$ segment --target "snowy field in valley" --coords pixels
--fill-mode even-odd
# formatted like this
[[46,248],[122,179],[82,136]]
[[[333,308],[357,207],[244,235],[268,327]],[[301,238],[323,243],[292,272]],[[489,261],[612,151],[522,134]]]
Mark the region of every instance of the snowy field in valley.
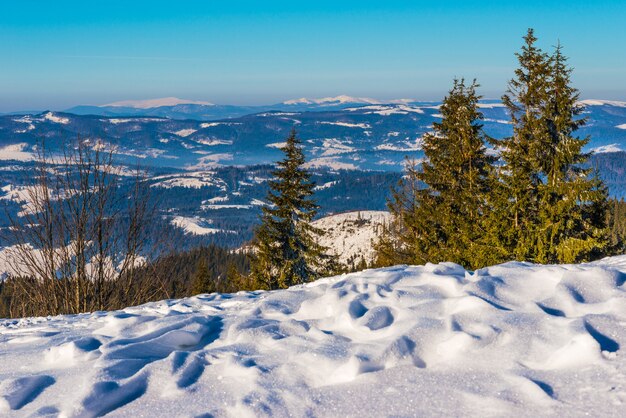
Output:
[[470,273],[453,264],[385,268],[335,277],[281,291],[202,295],[187,299],[162,301],[119,311],[55,317],[0,321],[0,416],[117,416],[140,417],[354,416],[363,417],[398,416],[624,416],[626,409],[626,363],[623,352],[626,341],[626,255],[584,265],[552,266],[510,263]]

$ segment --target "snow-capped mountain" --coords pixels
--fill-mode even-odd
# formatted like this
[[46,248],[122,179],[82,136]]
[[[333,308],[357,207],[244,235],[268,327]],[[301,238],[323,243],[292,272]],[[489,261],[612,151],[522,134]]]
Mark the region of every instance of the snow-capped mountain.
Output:
[[[342,95],[341,96],[312,99],[303,98],[290,100],[280,103],[269,105],[244,106],[240,105],[219,105],[208,102],[179,99],[174,97],[158,99],[121,101],[99,106],[85,105],[73,107],[64,112],[85,115],[114,116],[155,116],[173,119],[193,119],[207,121],[228,118],[235,118],[256,113],[275,111],[321,111],[340,110],[346,107],[373,104],[381,104],[382,102],[374,99],[353,97]],[[388,103],[410,103],[410,99],[392,100]]]
[[0,414],[7,416],[143,416],[148,410],[164,416],[618,416],[626,399],[626,326],[626,256],[586,264],[545,266],[514,262],[470,272],[452,263],[392,267],[333,277],[279,291],[200,295],[185,299],[156,302],[112,312],[0,321]]
[[381,104],[382,102],[375,99],[360,97],[353,97],[345,95],[340,95],[335,97],[327,97],[315,99],[307,98],[303,98],[288,100],[283,102],[283,104],[288,105],[319,105],[326,106],[330,105],[351,104]]

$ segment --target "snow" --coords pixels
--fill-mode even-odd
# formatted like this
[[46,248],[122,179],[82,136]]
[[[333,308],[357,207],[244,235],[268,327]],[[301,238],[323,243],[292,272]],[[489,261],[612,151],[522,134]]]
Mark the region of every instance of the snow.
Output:
[[204,101],[198,101],[181,99],[174,97],[168,97],[164,98],[143,100],[132,100],[120,101],[100,106],[101,107],[128,107],[140,109],[146,109],[167,106],[173,106],[185,104],[190,104],[212,106],[214,104]]
[[34,153],[23,151],[27,148],[28,144],[24,143],[19,143],[17,144],[10,144],[0,148],[0,160],[4,161],[6,160],[27,161],[31,161],[35,159]]
[[[285,116],[293,116],[298,115],[301,113],[286,112],[282,112],[272,111],[270,112],[259,113],[254,116],[262,117],[266,117]],[[288,120],[292,120],[296,121],[293,119],[283,118],[282,119]],[[295,122],[299,123],[301,122],[297,121]]]
[[160,301],[118,311],[65,316],[0,321],[0,413],[9,416],[203,416],[230,417],[283,416],[620,416],[626,401],[626,360],[622,353],[626,338],[626,255],[588,264],[548,266],[514,262],[470,272],[450,263],[393,267],[334,277],[280,291],[201,295],[185,299]]
[[362,112],[365,114],[376,114],[386,116],[397,114],[405,115],[411,113],[422,114],[425,112],[420,107],[410,106],[401,104],[399,105],[388,105],[368,106],[345,109],[347,111],[357,111]]
[[186,234],[201,235],[205,235],[214,234],[222,232],[235,232],[233,231],[226,231],[219,229],[213,228],[206,226],[211,224],[211,221],[197,217],[190,217],[176,216],[171,220],[171,224],[180,228],[184,230]]
[[365,123],[358,123],[338,122],[333,122],[321,121],[323,122],[319,122],[319,124],[326,125],[333,125],[345,127],[356,128],[366,129],[370,129],[371,127],[369,124]]
[[156,180],[156,183],[152,184],[151,187],[171,188],[174,187],[195,188],[210,187],[216,187],[226,192],[226,183],[221,179],[217,177],[215,172],[207,171],[200,171],[198,172],[190,172],[182,174],[174,174],[154,177],[152,180]]
[[376,150],[392,151],[403,152],[413,152],[421,150],[423,145],[423,138],[417,138],[413,141],[404,141],[396,143],[383,143],[373,148]]
[[197,132],[197,130],[188,128],[190,129],[182,129],[172,133],[174,134],[181,137],[186,137],[193,134],[193,133]]
[[34,124],[33,125],[33,120],[31,116],[30,115],[26,115],[20,118],[14,119],[13,120],[14,122],[27,124],[28,126],[24,129],[20,129],[15,131],[15,133],[26,133],[35,129],[36,128]]
[[502,108],[507,107],[502,103],[478,103],[478,107],[481,108],[493,109],[494,108]]
[[144,122],[164,122],[169,120],[162,118],[108,118],[110,119],[106,119],[109,123],[116,124],[128,123],[137,122],[139,123]]
[[231,209],[250,209],[252,208],[252,204],[249,205],[245,204],[205,204],[201,205],[201,210],[210,210]]
[[228,140],[213,138],[207,138],[195,137],[197,138],[193,138],[193,141],[200,144],[208,146],[228,145],[232,145],[233,141],[232,140]]
[[66,118],[58,116],[51,112],[47,112],[44,116],[44,119],[54,123],[63,124],[67,124],[70,122],[68,118]]
[[[34,214],[36,210],[33,199],[41,198],[44,194],[44,192],[40,185],[16,185],[8,184],[0,189],[0,191],[4,194],[0,195],[0,200],[12,201],[21,205],[21,211],[18,212],[18,216],[22,217],[30,214]],[[55,199],[57,196],[50,196],[51,199]]]
[[350,143],[352,141],[343,141],[339,139],[335,138],[326,138],[322,140],[322,146],[320,147],[323,151],[321,156],[330,156],[342,154],[349,153],[357,151],[357,149],[351,146],[346,144],[346,142]]
[[308,169],[313,168],[328,168],[336,170],[354,170],[358,168],[354,164],[341,161],[336,157],[324,156],[326,157],[314,158],[304,164],[304,167]]
[[613,144],[605,145],[597,147],[592,149],[592,152],[597,153],[606,153],[619,152],[623,151],[620,146],[619,144],[615,143]]
[[[371,263],[374,259],[373,242],[381,236],[383,225],[390,221],[390,213],[385,211],[356,211],[328,216],[315,221],[313,225],[326,233],[317,241],[322,245],[331,249],[331,252],[338,256],[338,260],[343,264],[347,263],[349,259],[355,259],[357,264],[362,257],[366,262]],[[329,187],[337,182],[331,182]]]
[[205,204],[214,204],[220,202],[225,202],[229,200],[229,197],[227,196],[216,196],[218,197],[211,198],[203,201],[202,203]]
[[280,149],[284,148],[287,144],[286,142],[276,142],[274,143],[270,143],[266,145],[266,147]]
[[315,186],[314,189],[316,191],[327,189],[333,186],[339,182],[337,181],[330,181],[330,182],[323,183],[325,184]]
[[207,123],[201,123],[200,126],[202,128],[206,128],[219,126],[223,125],[227,126],[234,125],[240,125],[243,123],[237,122],[211,122]]
[[261,200],[253,198],[250,202],[250,205],[255,206],[266,206],[269,205],[265,202]]
[[511,124],[511,122],[507,120],[498,119],[484,118],[483,121],[488,122],[490,122],[502,124]]
[[261,184],[267,182],[271,180],[271,178],[267,177],[262,177],[258,176],[254,175],[256,176],[248,176],[247,179],[248,180],[256,184]]
[[221,161],[229,161],[233,160],[233,153],[216,153],[214,154],[207,155],[198,159],[196,164],[188,165],[187,164],[186,169],[191,170],[200,170],[209,169],[221,166]]
[[303,98],[288,100],[282,103],[288,105],[311,105],[315,104],[320,105],[330,105],[352,103],[375,104],[379,104],[380,102],[374,99],[361,97],[353,97],[345,95],[341,95],[334,97],[327,97],[315,99]]
[[125,155],[137,158],[144,159],[149,158],[155,158],[178,159],[180,157],[176,156],[166,155],[166,151],[160,149],[152,148],[147,148],[143,150],[143,153],[133,150],[128,150],[114,146],[113,151],[114,153],[120,155]]
[[588,106],[603,106],[605,105],[617,107],[626,107],[626,102],[620,101],[600,100],[592,99],[588,99],[586,100],[582,100],[577,103]]

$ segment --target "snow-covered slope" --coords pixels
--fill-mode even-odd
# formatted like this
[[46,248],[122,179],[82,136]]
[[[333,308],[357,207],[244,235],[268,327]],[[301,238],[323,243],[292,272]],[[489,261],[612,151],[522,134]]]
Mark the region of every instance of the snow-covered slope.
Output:
[[329,248],[331,253],[336,254],[340,262],[345,264],[352,260],[357,264],[362,259],[369,263],[373,262],[374,256],[373,243],[379,238],[384,224],[388,223],[390,219],[390,213],[385,211],[354,211],[325,217],[315,221],[313,225],[326,233],[318,240],[321,245]]
[[626,340],[626,255],[590,264],[555,266],[510,263],[469,273],[453,263],[412,267],[400,266],[334,277],[282,291],[202,295],[187,299],[162,301],[120,311],[58,317],[0,321],[0,414],[7,416],[164,416],[250,417],[255,416],[595,416],[623,416],[626,400],[626,361],[622,351]]
[[341,95],[334,97],[328,97],[313,99],[304,97],[285,101],[283,104],[288,105],[325,105],[348,104],[380,104],[381,102],[377,100],[369,98],[359,97],[353,97],[345,95]]

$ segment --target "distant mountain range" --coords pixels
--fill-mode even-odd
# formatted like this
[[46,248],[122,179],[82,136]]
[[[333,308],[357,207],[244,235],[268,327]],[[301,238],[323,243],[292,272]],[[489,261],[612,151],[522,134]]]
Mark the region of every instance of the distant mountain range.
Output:
[[[175,119],[193,119],[207,121],[229,118],[234,118],[256,113],[271,111],[295,111],[338,110],[355,105],[382,104],[383,102],[368,98],[357,98],[344,95],[333,97],[328,97],[316,99],[304,98],[289,100],[277,104],[252,106],[230,105],[220,105],[202,101],[188,100],[173,97],[145,100],[134,100],[122,101],[99,106],[87,105],[76,106],[65,110],[64,112],[82,115],[115,116],[154,116]],[[389,103],[400,103],[411,102],[411,99],[390,100]]]
[[147,109],[168,106],[174,106],[187,104],[192,105],[198,105],[213,106],[213,104],[205,101],[198,101],[181,99],[174,97],[163,98],[142,100],[129,100],[116,102],[101,106],[104,107],[126,107],[142,109]]
[[[80,136],[96,145],[114,148],[123,162],[139,161],[147,165],[195,170],[227,165],[246,165],[271,163],[281,157],[279,147],[294,126],[303,140],[310,166],[337,169],[361,169],[387,171],[400,171],[406,157],[421,159],[421,136],[431,130],[433,122],[440,120],[438,103],[418,102],[387,104],[371,104],[372,99],[362,99],[340,96],[336,98],[312,99],[299,99],[264,108],[256,107],[247,108],[206,104],[183,104],[180,99],[170,98],[155,101],[121,102],[95,108],[100,115],[63,112],[47,112],[36,114],[0,116],[0,160],[32,160],[38,142],[45,138],[48,149],[61,151],[68,142]],[[578,132],[582,136],[591,136],[587,151],[614,152],[626,150],[626,102],[586,100],[588,124]],[[486,132],[497,139],[512,133],[505,108],[499,101],[485,101],[480,104]],[[208,121],[197,117],[200,111],[205,115],[231,112],[230,116]],[[172,106],[145,107],[165,103]]]

